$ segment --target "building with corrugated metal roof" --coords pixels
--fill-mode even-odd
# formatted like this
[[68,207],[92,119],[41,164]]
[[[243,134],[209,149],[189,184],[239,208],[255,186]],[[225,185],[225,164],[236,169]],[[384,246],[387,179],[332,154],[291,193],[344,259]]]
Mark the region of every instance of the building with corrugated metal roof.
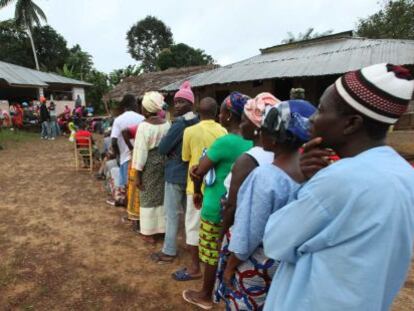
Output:
[[53,100],[56,105],[57,113],[63,111],[65,105],[73,107],[78,94],[82,101],[85,105],[85,88],[93,84],[82,81],[68,78],[52,73],[43,72],[28,68],[0,61],[0,103],[3,109],[9,104],[16,102],[20,103],[39,99],[40,95],[45,96],[49,101]]
[[[262,49],[260,54],[239,62],[188,77],[198,98],[211,96],[221,101],[232,91],[239,91],[253,97],[261,92],[267,91],[272,93],[281,100],[289,99],[290,88],[305,88],[307,99],[316,104],[325,89],[344,73],[377,63],[392,63],[398,65],[405,65],[412,70],[414,69],[414,40],[382,39],[373,39],[354,37],[352,31],[348,31],[313,39],[279,45]],[[183,80],[165,86],[161,90],[170,92],[178,89]],[[414,111],[413,105],[409,108]],[[412,122],[414,126],[414,116]]]

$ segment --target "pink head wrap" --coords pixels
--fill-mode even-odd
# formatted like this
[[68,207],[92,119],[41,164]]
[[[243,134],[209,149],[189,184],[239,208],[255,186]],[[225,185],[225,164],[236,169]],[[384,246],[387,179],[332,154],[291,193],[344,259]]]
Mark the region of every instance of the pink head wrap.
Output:
[[189,81],[185,81],[181,86],[178,92],[175,94],[174,99],[175,101],[178,97],[179,98],[187,100],[193,104],[194,104],[194,95],[191,89],[191,86]]
[[265,92],[259,94],[253,99],[248,100],[244,108],[244,113],[252,123],[258,127],[260,127],[262,122],[263,117],[265,113],[266,107],[270,107],[274,106],[281,101],[275,97],[271,93]]

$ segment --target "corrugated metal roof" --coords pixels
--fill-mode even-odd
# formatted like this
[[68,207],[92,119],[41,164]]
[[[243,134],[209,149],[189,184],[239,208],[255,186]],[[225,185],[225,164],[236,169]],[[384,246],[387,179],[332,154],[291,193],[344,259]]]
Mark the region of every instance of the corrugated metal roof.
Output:
[[[336,38],[319,42],[313,42],[298,44],[293,44],[291,48],[285,45],[279,50],[273,52],[261,54],[236,63],[192,76],[188,79],[194,87],[216,84],[220,84],[277,78],[330,75],[343,73],[370,65],[384,62],[402,65],[414,64],[414,40],[377,39],[357,38]],[[165,87],[161,90],[170,91],[177,90],[183,81],[178,81]]]
[[80,86],[91,86],[92,84],[88,83],[78,80],[67,78],[56,74],[43,72],[28,68],[4,62],[0,61],[0,78],[6,81],[9,85],[14,86],[23,86],[42,87],[46,87],[50,84],[66,84]]

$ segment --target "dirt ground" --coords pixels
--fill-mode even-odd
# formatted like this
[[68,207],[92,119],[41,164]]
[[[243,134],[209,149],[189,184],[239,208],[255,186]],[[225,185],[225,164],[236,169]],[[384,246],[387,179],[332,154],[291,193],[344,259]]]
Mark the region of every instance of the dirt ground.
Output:
[[[160,242],[156,247],[147,246],[130,229],[129,225],[122,222],[123,210],[105,205],[106,196],[101,184],[88,173],[75,173],[72,146],[65,138],[54,141],[40,141],[37,137],[23,142],[4,144],[5,150],[0,150],[0,310],[196,310],[183,301],[180,293],[187,288],[198,288],[200,282],[177,283],[171,279],[170,273],[184,264],[187,255],[183,249],[175,263],[168,265],[157,265],[150,262],[149,255],[162,246]],[[414,309],[414,271],[412,271],[392,310],[406,311]]]

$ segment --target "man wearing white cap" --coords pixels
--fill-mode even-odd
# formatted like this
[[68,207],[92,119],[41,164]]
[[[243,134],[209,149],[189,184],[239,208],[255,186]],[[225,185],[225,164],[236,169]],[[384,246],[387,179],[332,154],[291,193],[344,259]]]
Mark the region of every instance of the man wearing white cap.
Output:
[[302,170],[305,174],[315,167],[324,166],[323,159],[315,158],[314,155],[327,155],[323,148],[330,148],[342,159],[317,172],[299,191],[297,199],[272,215],[267,223],[263,247],[267,256],[282,261],[277,275],[273,280],[264,310],[292,311],[297,310],[341,310],[389,310],[394,298],[403,284],[409,269],[414,238],[414,170],[396,151],[385,145],[385,138],[389,127],[405,112],[414,92],[414,81],[407,69],[389,64],[378,64],[345,74],[326,90],[321,99],[318,111],[311,120],[311,135],[315,139],[307,144],[301,163]]

